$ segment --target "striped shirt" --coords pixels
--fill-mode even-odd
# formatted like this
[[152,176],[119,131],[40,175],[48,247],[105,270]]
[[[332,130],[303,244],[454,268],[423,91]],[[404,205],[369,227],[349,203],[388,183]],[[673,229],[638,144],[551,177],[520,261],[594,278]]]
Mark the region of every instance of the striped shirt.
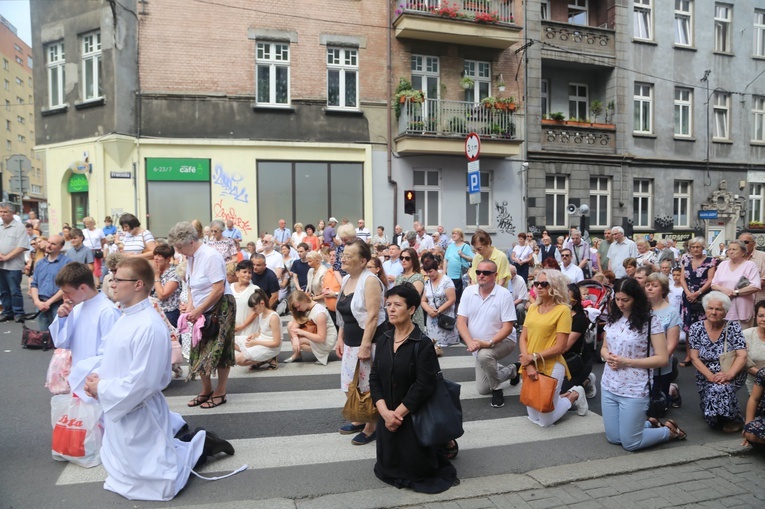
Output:
[[124,244],[123,252],[130,254],[140,254],[145,250],[146,244],[156,241],[150,231],[144,230],[138,235],[134,235],[129,232],[125,232],[123,239],[123,246]]

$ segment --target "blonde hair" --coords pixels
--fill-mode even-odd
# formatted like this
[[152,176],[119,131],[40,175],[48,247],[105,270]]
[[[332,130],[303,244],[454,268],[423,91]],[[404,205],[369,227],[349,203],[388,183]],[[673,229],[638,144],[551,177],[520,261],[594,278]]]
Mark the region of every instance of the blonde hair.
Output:
[[185,280],[187,265],[187,259],[184,259],[178,263],[175,270],[176,274],[179,278],[181,281]]
[[235,276],[236,272],[237,263],[239,263],[235,260],[233,261],[229,261],[226,265],[226,270],[227,276]]
[[[568,280],[560,271],[552,269],[542,269],[537,272],[535,276],[535,280],[541,275],[545,275],[549,284],[549,292],[555,305],[563,304],[570,307],[570,301],[568,293],[567,282]],[[538,306],[543,302],[537,292],[537,297],[535,303]]]
[[310,252],[306,255],[306,259],[314,260],[319,262],[323,261],[323,257],[321,253],[318,251],[308,251]]
[[356,234],[355,228],[352,225],[348,224],[343,224],[342,226],[338,227],[336,235],[343,241],[355,239]]
[[464,241],[464,233],[462,229],[460,228],[453,228],[451,231],[452,234],[458,234],[460,240]]

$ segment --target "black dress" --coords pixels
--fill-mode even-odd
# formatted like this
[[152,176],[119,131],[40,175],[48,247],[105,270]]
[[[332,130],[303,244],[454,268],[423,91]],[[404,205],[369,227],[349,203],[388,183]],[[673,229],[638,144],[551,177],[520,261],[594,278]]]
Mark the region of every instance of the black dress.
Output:
[[[374,468],[375,475],[381,480],[399,488],[406,487],[418,492],[429,493],[439,493],[445,491],[458,482],[455,468],[448,461],[438,458],[436,447],[423,447],[417,441],[411,417],[434,392],[437,380],[436,376],[440,369],[432,341],[415,325],[415,329],[397,351],[393,352],[393,330],[386,332],[379,341],[370,377],[370,388],[373,401],[384,399],[388,408],[394,410],[403,402],[409,412],[396,432],[388,431],[383,420],[381,416],[377,425],[377,461]],[[419,350],[415,361],[415,343],[419,343]]]

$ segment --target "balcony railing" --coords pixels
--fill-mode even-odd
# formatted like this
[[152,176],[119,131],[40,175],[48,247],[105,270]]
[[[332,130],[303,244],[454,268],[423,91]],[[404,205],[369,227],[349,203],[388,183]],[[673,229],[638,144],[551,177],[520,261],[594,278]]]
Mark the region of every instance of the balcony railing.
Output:
[[405,12],[414,12],[430,14],[447,18],[474,21],[480,23],[514,23],[512,8],[512,2],[504,0],[456,0],[452,1],[442,0],[404,0],[400,5],[398,14]]
[[520,141],[523,130],[523,116],[509,110],[507,105],[499,105],[505,109],[494,107],[487,107],[483,104],[464,101],[443,100],[437,99],[426,99],[422,102],[408,101],[401,105],[401,114],[399,118],[399,135],[425,135],[463,138],[472,132],[477,133],[480,137]]
[[[542,20],[542,40],[557,47],[545,47],[544,57],[550,57],[549,53],[555,51],[563,51],[575,53],[587,53],[607,57],[615,57],[615,31],[604,28],[575,25],[551,21]],[[570,53],[563,59],[570,60]]]
[[541,133],[542,143],[542,150],[585,153],[616,153],[616,135],[615,126],[608,124],[585,124],[577,125],[553,124],[543,121]]

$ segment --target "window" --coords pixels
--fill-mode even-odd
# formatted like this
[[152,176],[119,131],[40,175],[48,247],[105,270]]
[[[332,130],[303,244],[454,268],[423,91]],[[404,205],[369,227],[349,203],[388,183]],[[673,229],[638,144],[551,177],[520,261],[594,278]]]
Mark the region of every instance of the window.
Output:
[[19,123],[24,124],[26,120],[23,116],[17,115],[17,120]]
[[[491,227],[491,220],[490,216],[491,204],[491,189],[493,176],[492,172],[480,171],[480,187],[481,201],[478,205],[478,226],[486,228]],[[465,224],[469,226],[476,226],[476,205],[469,204],[469,196],[466,191],[465,205],[466,203],[466,220]],[[465,189],[467,190],[467,185]]]
[[681,181],[675,180],[674,185],[673,198],[674,202],[673,209],[673,222],[676,227],[686,228],[690,228],[690,213],[689,215],[691,200],[691,181]]
[[7,59],[3,59],[3,66],[4,70],[8,70],[9,66],[9,61]]
[[33,58],[30,56],[28,56],[27,59],[27,65],[31,70],[33,67]]
[[653,85],[648,84],[636,83],[634,87],[634,121],[633,130],[637,133],[644,133],[648,134],[652,133],[652,95]]
[[567,223],[567,215],[566,208],[568,197],[567,176],[546,176],[546,227],[565,227]]
[[543,79],[541,82],[540,93],[541,99],[541,103],[542,115],[546,115],[550,113],[549,88],[549,80]]
[[649,227],[652,213],[652,181],[645,179],[635,179],[633,182],[633,227]]
[[16,99],[18,104],[24,104],[24,99],[20,97],[17,97]]
[[550,18],[550,11],[549,0],[541,0],[540,3],[541,11],[541,15],[540,19],[543,20],[549,20]]
[[416,219],[420,221],[426,228],[436,228],[440,223],[440,175],[438,170],[413,170],[413,186],[415,193],[415,199],[417,208],[416,212]]
[[102,72],[101,64],[102,58],[100,32],[96,32],[82,37],[83,87],[83,97],[85,101],[96,99],[102,97],[101,81],[100,79]]
[[28,79],[28,85],[31,89],[33,86],[32,78],[30,76]]
[[588,117],[587,113],[588,109],[588,86],[584,84],[574,83],[570,83],[568,87],[569,89],[569,119],[582,119],[584,122]]
[[765,10],[755,10],[754,23],[754,46],[753,55],[761,57],[765,57]]
[[10,86],[10,82],[6,79],[4,81],[4,88],[5,90],[9,90]]
[[19,85],[23,86],[24,84],[23,80],[19,77],[16,77],[16,81],[17,85]]
[[14,47],[16,51],[21,52],[22,50],[22,49],[18,44],[14,43]]
[[427,99],[439,99],[439,58],[434,56],[412,55],[411,60],[412,85],[414,90],[422,90]]
[[731,39],[732,6],[720,3],[716,3],[715,6],[714,30],[715,42],[715,52],[732,52]]
[[578,25],[588,25],[587,4],[587,0],[569,0],[568,7],[568,23]]
[[491,66],[489,62],[465,60],[464,65],[464,76],[471,78],[474,82],[473,87],[465,90],[465,101],[478,103],[483,99],[491,95]]
[[765,193],[765,184],[761,183],[754,183],[750,185],[749,204],[749,222],[754,221],[763,222],[763,196]]
[[688,137],[692,136],[692,122],[693,100],[693,93],[692,89],[676,87],[675,89],[674,108],[675,136],[682,137]]
[[636,39],[649,40],[653,40],[652,29],[652,0],[634,0],[634,33],[633,37]]
[[11,104],[10,101],[6,99],[5,102],[5,108],[8,112],[10,109]]
[[761,142],[765,142],[765,97],[761,96],[754,96],[753,101],[753,126],[752,141]]
[[18,64],[23,65],[23,60],[18,56],[16,56],[15,59]]
[[327,62],[328,66],[328,106],[332,107],[347,108],[358,108],[358,50],[347,48],[328,48],[327,51],[328,58]]
[[290,101],[290,88],[289,84],[290,70],[289,45],[285,43],[257,43],[256,52],[257,104],[287,105]]
[[6,123],[6,129],[7,131],[11,131],[11,120],[6,119],[5,121]]
[[607,177],[590,177],[590,222],[592,227],[598,227],[607,228],[611,223],[610,212],[611,206],[610,202],[611,196],[611,179]]
[[12,147],[12,144],[10,140],[6,140],[6,149],[7,151],[11,151]]
[[25,136],[21,135],[18,135],[17,137],[18,141],[23,142],[25,142]]
[[730,106],[730,94],[720,92],[716,92],[714,95],[714,139],[723,140],[729,140],[730,124],[730,118],[729,114]]
[[693,46],[694,42],[693,37],[692,9],[693,5],[691,0],[675,0],[675,44],[679,46]]
[[60,43],[49,45],[46,49],[46,64],[48,81],[49,101],[49,107],[53,108],[64,104],[65,62],[64,43]]
[[30,192],[33,194],[38,194],[38,195],[42,194],[42,186],[33,184],[31,184],[30,188]]

